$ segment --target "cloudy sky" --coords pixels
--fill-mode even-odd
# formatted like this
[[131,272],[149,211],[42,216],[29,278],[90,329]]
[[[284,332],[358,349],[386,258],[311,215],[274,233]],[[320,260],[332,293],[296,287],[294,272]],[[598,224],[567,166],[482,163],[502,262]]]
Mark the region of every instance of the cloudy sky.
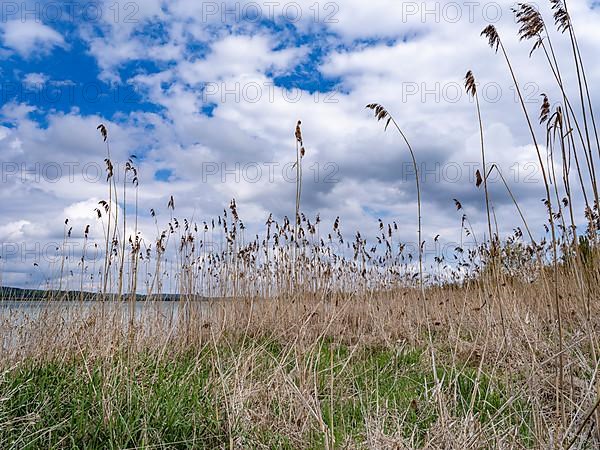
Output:
[[[302,119],[305,148],[302,210],[313,218],[318,212],[328,228],[339,215],[344,233],[375,232],[378,219],[397,222],[406,241],[416,240],[416,196],[410,157],[398,136],[375,121],[364,105],[373,102],[383,103],[394,115],[413,146],[422,172],[425,240],[440,233],[446,242],[460,239],[461,212],[456,211],[453,199],[460,199],[480,240],[487,226],[482,192],[474,187],[474,173],[480,166],[479,131],[475,106],[462,89],[465,72],[472,69],[479,84],[488,160],[501,166],[538,237],[543,236],[544,209],[537,160],[505,61],[489,47],[479,33],[489,23],[495,24],[509,53],[532,116],[537,119],[542,92],[555,101],[560,96],[541,50],[529,57],[531,42],[519,42],[511,2],[402,2],[395,0],[298,1],[293,2],[158,0],[111,2],[3,2],[0,19],[1,96],[0,101],[0,142],[2,177],[0,228],[2,284],[21,286],[38,284],[45,253],[63,239],[65,219],[69,219],[73,240],[81,239],[88,223],[94,238],[102,238],[102,225],[93,210],[107,195],[103,161],[107,150],[95,126],[103,122],[108,128],[113,162],[121,171],[129,155],[136,155],[139,172],[139,221],[146,240],[154,241],[156,230],[149,208],[155,208],[161,228],[169,221],[168,199],[174,196],[177,216],[201,223],[219,215],[233,197],[249,230],[260,230],[271,211],[277,219],[294,214],[295,179],[291,164],[295,159],[294,127]],[[600,10],[592,0],[572,0],[568,4],[583,55],[594,99],[599,97]],[[578,98],[567,36],[555,32],[549,2],[539,3],[573,98]],[[498,225],[504,236],[522,224],[501,182],[491,180],[491,193]],[[537,128],[538,138],[544,143],[545,130]]]

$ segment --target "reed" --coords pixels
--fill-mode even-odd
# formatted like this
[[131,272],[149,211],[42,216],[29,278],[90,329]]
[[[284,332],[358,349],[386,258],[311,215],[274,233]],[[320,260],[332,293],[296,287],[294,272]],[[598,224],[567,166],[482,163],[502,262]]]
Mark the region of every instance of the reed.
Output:
[[383,106],[376,103],[373,103],[366,106],[366,108],[371,110],[375,113],[375,118],[379,121],[387,119],[385,127],[386,132],[390,124],[392,123],[404,141],[408,149],[410,154],[415,175],[415,181],[417,196],[417,206],[418,238],[417,245],[419,269],[419,282],[423,300],[425,301],[423,274],[423,247],[424,243],[422,237],[422,225],[421,202],[421,196],[420,177],[415,155],[411,145],[394,118]]

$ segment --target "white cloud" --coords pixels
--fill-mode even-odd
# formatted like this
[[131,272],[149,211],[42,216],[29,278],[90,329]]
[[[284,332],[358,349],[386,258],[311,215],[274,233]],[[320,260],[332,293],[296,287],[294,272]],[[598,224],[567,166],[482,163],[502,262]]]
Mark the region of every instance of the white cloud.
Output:
[[2,39],[3,45],[16,51],[24,57],[27,58],[33,55],[42,54],[46,54],[51,51],[54,47],[65,47],[66,44],[62,35],[52,28],[39,22],[29,21],[12,20],[5,23],[1,26],[2,32]]
[[10,133],[10,129],[6,128],[8,127],[0,126],[0,141],[3,141]]
[[23,82],[27,88],[32,88],[44,86],[49,79],[49,77],[42,73],[27,73],[23,79]]
[[255,35],[253,36],[229,36],[216,42],[212,45],[210,54],[204,59],[188,62],[182,62],[178,68],[179,74],[186,83],[195,84],[199,82],[215,82],[233,78],[243,78],[249,75],[261,74],[270,69],[279,72],[300,63],[305,56],[307,48],[294,48],[275,51],[275,40],[263,35]]
[[25,229],[31,225],[31,223],[25,220],[21,220],[19,221],[7,223],[6,225],[0,225],[0,239],[4,242],[17,241],[24,238],[25,233]]

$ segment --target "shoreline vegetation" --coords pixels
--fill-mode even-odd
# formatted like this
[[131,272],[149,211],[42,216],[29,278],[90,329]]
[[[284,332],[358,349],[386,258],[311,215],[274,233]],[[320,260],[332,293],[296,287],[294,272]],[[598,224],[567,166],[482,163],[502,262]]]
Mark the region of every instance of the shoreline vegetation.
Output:
[[[481,34],[506,65],[514,83],[525,128],[530,134],[532,155],[539,163],[547,215],[541,223],[531,223],[498,166],[486,163],[485,114],[491,106],[478,101],[476,74],[468,70],[464,87],[474,101],[474,129],[479,131],[482,161],[473,187],[485,202],[486,233],[477,237],[459,199],[453,199],[460,218],[460,242],[451,258],[424,259],[423,213],[417,153],[393,113],[378,102],[366,106],[385,132],[397,133],[399,147],[414,164],[416,196],[414,216],[401,221],[415,227],[416,246],[401,241],[398,222],[379,220],[375,239],[357,232],[349,237],[339,216],[331,226],[302,212],[303,162],[311,150],[299,120],[289,134],[294,140],[296,191],[290,202],[291,219],[268,217],[262,235],[249,236],[234,201],[215,219],[203,221],[177,217],[176,199],[170,195],[165,211],[149,210],[157,236],[148,237],[139,230],[139,182],[135,155],[114,166],[108,126],[97,126],[105,147],[106,195],[92,214],[102,225],[103,235],[92,240],[103,251],[92,263],[85,252],[90,226],[79,232],[64,221],[64,246],[75,237],[84,243],[81,258],[61,258],[53,266],[46,293],[61,298],[118,299],[81,309],[75,301],[66,309],[44,308],[40,314],[15,318],[19,309],[1,316],[0,393],[0,449],[188,448],[443,449],[528,448],[592,449],[600,447],[600,284],[599,199],[596,178],[600,147],[589,87],[575,31],[565,1],[550,0],[558,36],[570,44],[572,60],[559,62],[543,17],[531,4],[517,4],[513,11],[520,28],[518,37],[546,57],[548,81],[560,90],[559,98],[542,97],[535,115],[522,99],[518,73],[496,27],[488,25]],[[512,234],[501,237],[487,180],[492,171],[499,173],[515,211]],[[167,312],[149,304],[136,311],[139,291],[147,298],[169,298],[176,307]],[[44,293],[8,289],[8,295],[38,296]],[[576,82],[566,86],[566,70]],[[209,303],[192,301],[200,296],[212,299]],[[539,238],[534,232],[543,227],[546,233]],[[125,167],[117,178],[114,167]],[[470,249],[462,240],[476,242]]]
[[[240,298],[235,302],[215,302],[208,311],[190,303],[170,317],[149,307],[131,321],[126,308],[101,310],[101,303],[94,315],[82,310],[78,321],[76,304],[68,321],[60,311],[47,310],[42,318],[22,322],[17,329],[1,330],[12,343],[1,354],[4,368],[0,383],[0,443],[9,448],[320,448],[540,448],[575,439],[578,448],[593,448],[595,419],[584,421],[597,400],[594,385],[598,370],[592,359],[594,341],[585,331],[590,324],[597,330],[600,325],[597,305],[589,322],[585,316],[585,302],[574,293],[575,281],[565,278],[559,292],[571,305],[564,323],[568,383],[559,394],[565,402],[566,426],[562,428],[556,398],[558,336],[555,322],[548,312],[549,301],[534,283],[507,282],[486,305],[480,287],[430,287],[426,292],[432,315],[423,317],[419,289],[409,288],[374,293],[368,297],[349,294],[288,296],[261,300]],[[435,366],[428,347],[435,348]]]

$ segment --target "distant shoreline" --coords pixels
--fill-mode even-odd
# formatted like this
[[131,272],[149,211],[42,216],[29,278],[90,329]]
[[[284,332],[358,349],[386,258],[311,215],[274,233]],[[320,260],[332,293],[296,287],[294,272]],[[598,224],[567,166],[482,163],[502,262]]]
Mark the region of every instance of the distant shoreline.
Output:
[[[0,302],[5,301],[41,301],[84,301],[91,302],[114,301],[118,296],[118,294],[111,293],[104,295],[99,293],[75,291],[65,291],[47,290],[27,289],[11,287],[0,287]],[[153,301],[176,302],[187,296],[183,296],[179,294],[152,294],[148,295],[142,294],[136,294],[136,302]],[[216,298],[212,299],[208,297],[200,296],[190,296],[189,299],[195,301],[199,301],[222,300]],[[121,294],[121,300],[130,300],[130,294]]]

